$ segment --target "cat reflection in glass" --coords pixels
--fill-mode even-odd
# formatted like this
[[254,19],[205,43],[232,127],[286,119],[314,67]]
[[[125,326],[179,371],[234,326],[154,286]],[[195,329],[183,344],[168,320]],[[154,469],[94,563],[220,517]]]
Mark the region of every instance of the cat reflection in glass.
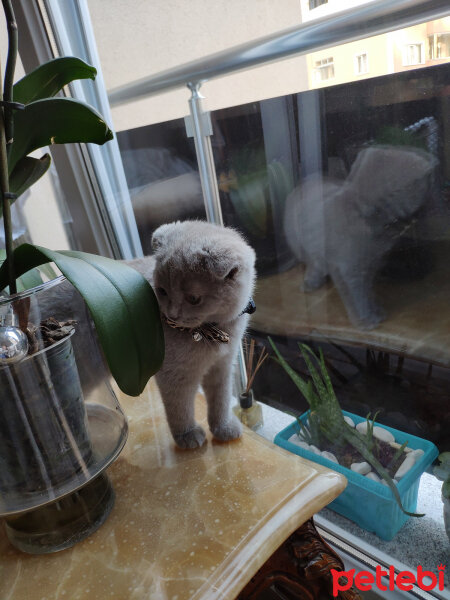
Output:
[[311,292],[321,287],[329,276],[337,289],[350,319],[355,326],[366,329],[371,329],[377,326],[384,317],[383,311],[375,300],[373,288],[375,276],[381,267],[386,256],[401,235],[407,230],[413,216],[424,204],[429,186],[429,177],[437,161],[428,153],[414,148],[386,146],[373,146],[360,151],[345,181],[316,176],[307,177],[287,198],[284,224],[287,240],[294,253],[306,266],[303,287],[304,292]]
[[170,430],[177,445],[183,448],[201,447],[205,440],[205,432],[194,418],[194,397],[201,384],[206,396],[208,425],[215,439],[226,442],[241,436],[241,425],[231,410],[233,364],[236,358],[240,341],[248,322],[249,303],[255,280],[255,252],[236,231],[199,221],[186,221],[163,225],[154,232],[152,240],[155,262],[153,273],[148,272],[149,259],[132,261],[132,265],[143,273],[153,284],[162,312],[166,347],[164,363],[156,378],[162,397]]

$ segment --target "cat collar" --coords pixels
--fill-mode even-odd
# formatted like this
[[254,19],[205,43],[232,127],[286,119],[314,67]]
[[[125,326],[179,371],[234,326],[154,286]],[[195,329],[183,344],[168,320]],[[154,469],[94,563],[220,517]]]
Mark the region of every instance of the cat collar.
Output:
[[[198,342],[203,339],[209,341],[221,343],[229,343],[229,334],[226,332],[218,328],[215,323],[205,323],[198,327],[192,329],[180,325],[165,315],[163,315],[164,320],[169,327],[182,331],[190,331],[193,341]],[[251,296],[245,308],[238,316],[242,316],[244,314],[253,314],[256,309],[255,302]]]

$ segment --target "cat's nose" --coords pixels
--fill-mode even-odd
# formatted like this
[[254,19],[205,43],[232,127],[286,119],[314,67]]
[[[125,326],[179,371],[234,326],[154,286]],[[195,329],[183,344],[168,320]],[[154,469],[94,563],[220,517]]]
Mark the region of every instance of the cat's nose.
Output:
[[178,307],[173,307],[171,304],[168,308],[166,317],[167,316],[170,319],[174,321],[176,321],[179,317],[179,312],[180,312]]

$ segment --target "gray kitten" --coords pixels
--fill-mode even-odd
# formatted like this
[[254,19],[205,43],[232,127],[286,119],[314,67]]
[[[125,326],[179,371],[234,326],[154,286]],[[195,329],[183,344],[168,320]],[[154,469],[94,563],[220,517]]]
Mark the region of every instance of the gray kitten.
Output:
[[402,233],[407,229],[415,212],[424,204],[429,184],[429,176],[436,163],[435,159],[426,152],[411,148],[378,146],[366,148],[359,153],[345,182],[314,176],[307,179],[287,197],[284,225],[287,239],[293,251],[306,266],[303,288],[306,292],[320,288],[329,276],[338,290],[350,319],[356,326],[369,329],[374,327],[383,319],[383,311],[375,301],[373,290],[374,279],[386,256]]
[[[201,384],[205,392],[208,406],[208,424],[215,438],[224,442],[241,436],[241,425],[231,411],[233,365],[241,339],[248,322],[248,314],[241,314],[246,307],[253,291],[255,276],[255,252],[236,231],[200,221],[184,221],[161,226],[155,231],[152,241],[154,256],[124,261],[142,274],[154,287],[163,314],[176,322],[177,328],[170,327],[163,317],[165,340],[165,360],[156,378],[163,400],[170,428],[177,445],[184,448],[195,448],[205,442],[205,432],[196,422],[194,416],[194,397]],[[86,309],[82,298],[69,282],[65,281],[46,296],[40,307],[42,313],[35,318],[35,322],[52,315],[60,320],[73,319],[78,321],[74,343],[75,353],[84,390],[90,391],[95,388],[100,370],[105,369],[101,355],[91,341],[96,334],[85,315]],[[229,335],[229,343],[206,340],[194,341],[191,330],[200,327],[206,323],[212,323]]]
[[[166,350],[164,363],[156,378],[163,400],[169,426],[176,444],[183,448],[196,448],[205,442],[205,431],[194,419],[194,397],[201,384],[206,394],[208,425],[213,435],[217,440],[228,441],[241,436],[241,425],[231,411],[233,364],[238,351],[238,346],[248,322],[248,314],[243,314],[253,290],[255,277],[255,252],[236,231],[200,221],[186,221],[163,225],[154,232],[152,242],[155,259],[154,273],[149,272],[149,259],[139,259],[128,263],[147,277],[154,287],[163,315],[177,325],[172,328],[163,317]],[[206,323],[214,324],[229,335],[229,343],[224,343],[203,339],[195,341],[192,333]]]

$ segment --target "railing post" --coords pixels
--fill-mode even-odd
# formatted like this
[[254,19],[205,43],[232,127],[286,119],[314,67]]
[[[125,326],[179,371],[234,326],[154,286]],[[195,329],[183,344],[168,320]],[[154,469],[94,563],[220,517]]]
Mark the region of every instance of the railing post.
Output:
[[[202,190],[204,198],[207,221],[223,226],[223,220],[220,202],[220,198],[213,156],[211,140],[212,128],[209,113],[203,111],[202,104],[203,97],[200,93],[200,89],[201,83],[188,83],[188,87],[191,91],[191,97],[189,101],[191,122],[188,128],[188,132],[194,139],[196,153]],[[240,343],[238,357],[239,381],[242,392],[247,384],[247,378],[242,344]]]

